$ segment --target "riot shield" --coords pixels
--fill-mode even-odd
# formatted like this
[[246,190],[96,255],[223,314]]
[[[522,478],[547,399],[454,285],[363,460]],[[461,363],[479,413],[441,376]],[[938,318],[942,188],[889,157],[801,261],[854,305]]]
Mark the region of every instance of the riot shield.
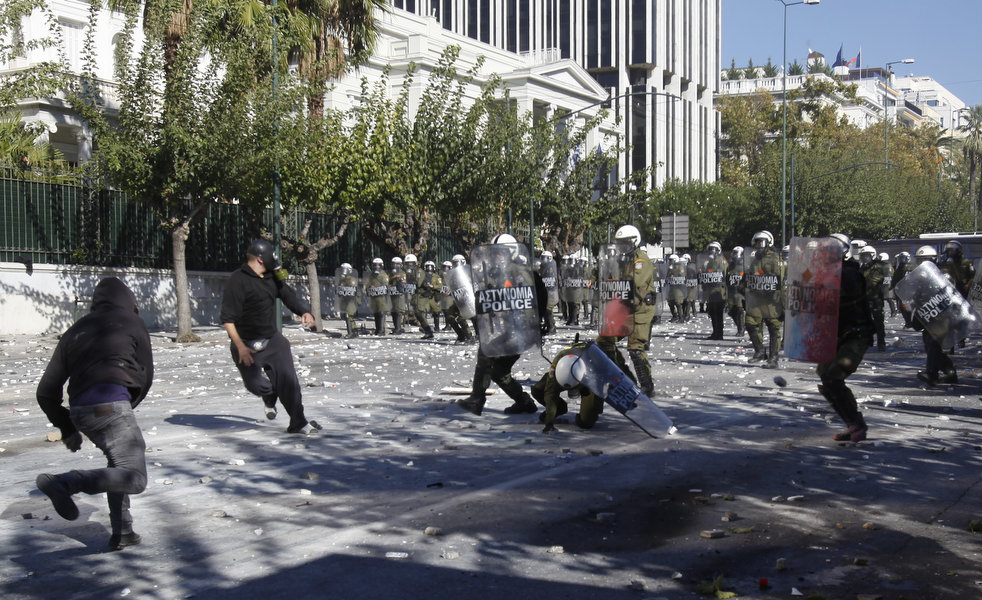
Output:
[[520,354],[541,343],[536,293],[529,252],[522,243],[477,246],[472,251],[470,260],[474,284],[476,321],[482,352],[488,356],[506,356]]
[[725,297],[725,275],[727,268],[726,260],[719,254],[700,253],[697,257],[698,275],[698,281],[701,293],[700,299],[704,302],[716,299],[722,301]]
[[653,282],[655,297],[655,303],[654,307],[655,311],[654,317],[659,317],[662,315],[665,302],[665,289],[668,266],[662,259],[658,262],[654,263],[654,269]]
[[547,304],[554,307],[559,301],[559,287],[558,268],[554,259],[548,258],[541,259],[539,272],[547,292]]
[[738,306],[742,304],[743,299],[743,295],[740,290],[740,286],[744,278],[746,269],[748,264],[746,260],[749,255],[746,248],[740,258],[736,258],[731,251],[728,261],[728,266],[726,278],[726,287],[728,304],[732,306]]
[[686,292],[686,300],[691,301],[695,301],[699,298],[698,289],[699,285],[698,268],[691,260],[686,266],[685,284]]
[[458,309],[462,318],[468,320],[476,316],[475,295],[471,267],[468,263],[453,268],[446,273],[445,278],[445,284],[449,288]]
[[749,266],[745,274],[746,306],[748,315],[761,314],[766,318],[777,318],[784,310],[781,285],[780,268],[777,255],[772,252],[764,259],[755,257],[748,260]]
[[969,301],[962,297],[953,284],[933,262],[925,262],[917,267],[894,287],[897,295],[930,334],[945,348],[953,347],[954,343],[967,337],[970,329],[979,324],[979,318]]
[[629,335],[634,331],[633,282],[633,256],[621,254],[616,245],[612,244],[601,247],[598,257],[598,283],[600,308],[599,331],[600,335],[620,337]]
[[370,301],[374,300],[376,304],[372,305],[372,309],[381,312],[386,313],[391,312],[392,308],[391,300],[389,297],[388,278],[383,272],[380,276],[374,273],[367,275],[365,286],[365,292]]
[[681,303],[685,300],[686,294],[685,279],[685,267],[683,263],[678,262],[668,266],[665,280],[667,292],[667,298],[670,303]]
[[417,282],[419,273],[419,269],[414,267],[404,268],[405,274],[405,278],[400,284],[403,294],[407,296],[412,296],[416,294]]
[[810,362],[822,363],[835,359],[838,334],[838,316],[840,296],[842,259],[842,247],[840,242],[831,238],[804,238],[796,237],[791,240],[788,263],[785,323],[785,354],[789,358]]
[[359,281],[359,276],[357,270],[353,269],[348,269],[346,274],[342,268],[338,267],[335,272],[334,278],[335,284],[335,294],[339,301],[343,301],[349,299],[356,299],[358,295]]
[[[591,344],[584,351],[574,365],[574,371],[584,385],[653,438],[675,433],[676,428],[672,420],[644,394],[636,384],[595,344]],[[578,368],[576,364],[583,364],[583,369]]]

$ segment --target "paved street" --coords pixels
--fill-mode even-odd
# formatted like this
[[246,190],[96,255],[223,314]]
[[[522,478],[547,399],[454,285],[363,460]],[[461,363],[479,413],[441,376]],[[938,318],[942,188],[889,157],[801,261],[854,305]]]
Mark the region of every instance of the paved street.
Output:
[[[266,421],[260,401],[246,392],[230,359],[224,330],[202,328],[203,344],[176,345],[170,332],[153,332],[157,380],[137,414],[148,443],[149,486],[132,500],[135,526],[144,544],[115,553],[102,552],[110,534],[104,497],[76,496],[82,514],[76,522],[63,521],[33,484],[37,473],[104,466],[102,455],[88,441],[75,456],[45,436],[51,431],[33,393],[57,337],[6,337],[0,341],[0,548],[0,596],[8,600],[78,598],[510,598],[703,598],[698,586],[714,582],[744,598],[972,598],[982,596],[982,544],[968,524],[982,517],[982,361],[977,337],[955,354],[961,385],[926,390],[915,376],[923,362],[920,333],[899,329],[900,317],[891,320],[887,353],[872,352],[850,381],[870,426],[869,440],[856,445],[831,441],[841,426],[817,392],[813,365],[784,362],[780,371],[768,371],[746,362],[751,352],[728,320],[725,342],[708,342],[709,318],[701,314],[693,323],[656,325],[650,349],[658,403],[679,425],[678,435],[654,440],[609,408],[593,430],[578,430],[565,415],[554,435],[542,435],[536,415],[503,415],[510,401],[497,391],[479,418],[460,410],[443,388],[469,386],[477,346],[455,346],[448,331],[433,343],[411,336],[341,340],[342,323],[328,320],[328,335],[287,328],[305,391],[307,414],[325,424],[320,435],[285,435],[285,418]],[[529,386],[548,365],[538,354],[524,356],[514,371]],[[550,358],[578,331],[564,327],[543,349]]]

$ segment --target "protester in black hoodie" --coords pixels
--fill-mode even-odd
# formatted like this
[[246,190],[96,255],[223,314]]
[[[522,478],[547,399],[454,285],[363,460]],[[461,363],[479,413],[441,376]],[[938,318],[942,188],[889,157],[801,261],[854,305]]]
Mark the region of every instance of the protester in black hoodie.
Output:
[[[80,513],[71,495],[81,492],[88,494],[107,493],[112,533],[109,544],[110,551],[140,543],[140,536],[133,531],[128,495],[141,493],[146,486],[145,442],[132,410],[145,398],[152,383],[154,371],[150,339],[145,324],[139,316],[133,292],[116,277],[101,279],[94,291],[91,312],[83,317],[62,336],[38,385],[36,399],[52,424],[60,429],[64,445],[74,453],[82,446],[82,433],[107,456],[109,466],[103,469],[75,470],[58,475],[42,474],[37,477],[36,486],[49,497],[59,515],[68,520],[75,520]],[[69,408],[63,407],[63,387],[67,379]]]

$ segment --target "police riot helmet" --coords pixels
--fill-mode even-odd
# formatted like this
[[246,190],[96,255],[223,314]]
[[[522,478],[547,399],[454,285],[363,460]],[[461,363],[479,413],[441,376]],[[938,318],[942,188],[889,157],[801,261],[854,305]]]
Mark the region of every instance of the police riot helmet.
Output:
[[382,259],[377,257],[372,259],[371,263],[373,270],[378,270],[382,269],[384,264]]
[[464,256],[460,254],[455,254],[450,261],[453,266],[459,266],[465,264],[466,260]]
[[541,253],[541,258],[552,258],[554,254],[550,251],[546,250]]
[[752,246],[756,249],[762,249],[772,247],[774,243],[774,237],[768,230],[762,230],[754,234],[752,238]]
[[250,243],[246,254],[258,258],[265,265],[267,270],[272,271],[278,270],[280,266],[275,256],[273,246],[269,241],[262,239],[255,239]]
[[896,260],[897,264],[901,265],[906,264],[911,260],[911,256],[909,252],[903,251],[896,255]]
[[679,256],[673,253],[669,255],[668,259],[669,263],[673,264],[678,262],[679,260]]
[[687,253],[686,253],[681,256],[681,260],[686,263],[691,261],[691,256]]
[[396,256],[391,259],[391,263],[394,265],[400,265],[404,262],[403,261],[400,257]]
[[857,256],[862,248],[868,245],[865,240],[859,239],[855,239],[851,241],[852,253]]
[[444,270],[448,270],[454,267],[451,261],[443,261],[442,265],[444,268]]
[[410,253],[405,256],[404,262],[407,263],[414,263],[414,264],[418,262],[418,260],[415,254]]
[[640,246],[641,238],[640,232],[634,225],[623,225],[615,233],[615,241],[621,241],[630,242],[633,248],[637,248]]
[[833,233],[830,237],[840,242],[843,247],[842,250],[842,258],[845,259],[849,257],[851,249],[852,248],[850,239],[845,234],[839,233]]
[[744,251],[743,247],[739,246],[735,246],[732,251],[732,256],[737,259],[738,259],[742,258]]
[[575,387],[580,384],[585,373],[586,367],[577,355],[568,354],[561,357],[557,362],[555,369],[555,375],[557,383],[564,389],[570,389]]
[[434,262],[430,260],[431,261],[426,261],[424,264],[424,270],[430,271],[434,271],[435,269],[435,264]]
[[348,263],[342,263],[340,266],[340,271],[342,275],[348,275],[352,273],[353,271],[353,267]]
[[709,252],[722,253],[722,248],[719,242],[714,241],[708,244],[707,249]]
[[867,245],[860,249],[859,254],[861,261],[865,263],[873,261],[877,253],[874,247]]
[[963,248],[961,243],[955,240],[951,240],[946,243],[945,249],[945,254],[950,258],[961,258],[963,254]]
[[516,244],[517,240],[511,235],[507,233],[497,234],[492,240],[491,243],[494,244]]
[[917,249],[915,253],[915,258],[917,263],[920,264],[924,262],[934,261],[938,255],[937,251],[933,246],[925,245]]
[[889,254],[885,252],[881,252],[878,256],[877,259],[883,262],[888,262],[889,260]]

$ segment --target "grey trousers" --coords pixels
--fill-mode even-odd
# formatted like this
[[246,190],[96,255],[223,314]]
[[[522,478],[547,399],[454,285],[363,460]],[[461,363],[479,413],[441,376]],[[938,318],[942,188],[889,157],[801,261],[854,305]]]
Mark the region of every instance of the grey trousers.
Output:
[[100,469],[71,471],[59,477],[68,487],[71,493],[83,492],[89,494],[107,493],[112,534],[123,534],[132,532],[132,518],[129,510],[130,504],[129,495],[141,493],[146,487],[147,479],[145,453],[146,445],[129,402],[122,401],[91,406],[71,407],[70,416],[76,428],[104,453],[108,461],[108,467]]

